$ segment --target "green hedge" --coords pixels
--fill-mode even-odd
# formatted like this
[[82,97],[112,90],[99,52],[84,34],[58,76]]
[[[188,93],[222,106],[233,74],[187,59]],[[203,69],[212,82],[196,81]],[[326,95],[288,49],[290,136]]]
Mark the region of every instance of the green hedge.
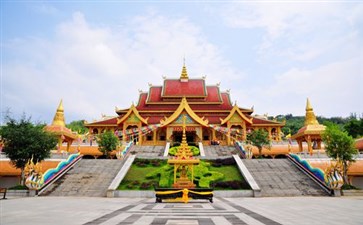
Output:
[[[198,147],[194,146],[188,146],[192,152],[193,154],[193,156],[197,156],[200,155],[200,151]],[[180,146],[175,146],[177,147],[173,147],[169,149],[169,155],[175,156]]]

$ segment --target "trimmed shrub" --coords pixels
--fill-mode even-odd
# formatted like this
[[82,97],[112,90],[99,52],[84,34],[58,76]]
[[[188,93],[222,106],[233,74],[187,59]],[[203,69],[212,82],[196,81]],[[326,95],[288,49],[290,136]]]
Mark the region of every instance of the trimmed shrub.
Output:
[[[190,149],[193,154],[193,156],[195,156],[200,155],[200,151],[198,147],[194,146],[189,146]],[[169,149],[169,155],[175,156],[180,146],[176,146],[178,147],[173,147]]]

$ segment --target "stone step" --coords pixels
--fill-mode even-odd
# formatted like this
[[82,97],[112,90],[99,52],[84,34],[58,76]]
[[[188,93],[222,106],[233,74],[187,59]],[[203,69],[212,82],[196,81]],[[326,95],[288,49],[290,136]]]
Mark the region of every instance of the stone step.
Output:
[[123,161],[112,159],[113,160],[107,159],[83,159],[78,163],[69,171],[61,178],[49,187],[42,195],[59,196],[86,196],[99,197],[106,196],[106,192],[108,187],[111,183],[114,178],[123,165]]
[[325,191],[305,174],[302,172],[287,159],[244,159],[243,162],[254,178],[258,184],[261,189],[261,195],[264,196],[274,197],[283,196],[323,196],[328,194]]
[[238,154],[238,152],[235,147],[231,146],[224,146],[216,145],[213,145],[209,146],[203,146],[204,148],[205,153],[205,157],[209,159],[214,159],[219,158],[230,157],[235,154]]

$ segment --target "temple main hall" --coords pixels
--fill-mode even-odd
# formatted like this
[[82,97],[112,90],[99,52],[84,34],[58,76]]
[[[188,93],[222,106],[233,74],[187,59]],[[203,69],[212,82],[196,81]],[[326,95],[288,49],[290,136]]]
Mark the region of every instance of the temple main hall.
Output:
[[229,91],[221,91],[219,84],[212,85],[206,84],[206,78],[189,78],[186,66],[184,65],[180,76],[175,78],[163,78],[163,84],[159,86],[155,86],[150,84],[148,92],[144,92],[140,91],[138,103],[126,109],[120,109],[116,108],[116,116],[104,117],[98,121],[84,124],[89,130],[91,135],[96,135],[105,131],[110,130],[120,137],[124,142],[132,140],[139,145],[164,145],[168,142],[174,144],[182,141],[182,118],[186,115],[186,133],[188,143],[197,143],[201,142],[205,145],[217,144],[224,145],[232,145],[236,140],[241,141],[245,140],[248,132],[255,129],[264,129],[268,132],[270,140],[281,141],[281,129],[284,125],[284,123],[258,116],[253,116],[254,108],[244,108],[232,103]]

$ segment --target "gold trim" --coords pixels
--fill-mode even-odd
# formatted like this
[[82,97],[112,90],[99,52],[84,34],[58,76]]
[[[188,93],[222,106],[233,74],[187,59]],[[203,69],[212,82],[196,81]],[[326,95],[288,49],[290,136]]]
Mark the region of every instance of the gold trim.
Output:
[[132,113],[134,113],[136,116],[142,123],[147,124],[148,124],[147,120],[149,119],[147,118],[145,119],[139,115],[139,113],[133,103],[130,108],[126,114],[127,115],[124,115],[121,119],[117,118],[117,125],[118,125],[128,118],[131,114]]
[[237,105],[234,105],[234,106],[230,112],[230,113],[223,121],[221,118],[221,125],[222,125],[229,121],[233,115],[237,112],[238,115],[242,117],[242,119],[246,121],[251,124],[252,124],[253,118],[249,119],[242,113]]
[[189,115],[193,119],[200,124],[204,126],[208,126],[208,119],[204,120],[197,115],[190,107],[185,97],[184,96],[179,106],[171,116],[164,120],[162,119],[160,120],[161,126],[162,127],[167,125],[171,123],[176,119],[177,119],[180,114],[185,110]]

